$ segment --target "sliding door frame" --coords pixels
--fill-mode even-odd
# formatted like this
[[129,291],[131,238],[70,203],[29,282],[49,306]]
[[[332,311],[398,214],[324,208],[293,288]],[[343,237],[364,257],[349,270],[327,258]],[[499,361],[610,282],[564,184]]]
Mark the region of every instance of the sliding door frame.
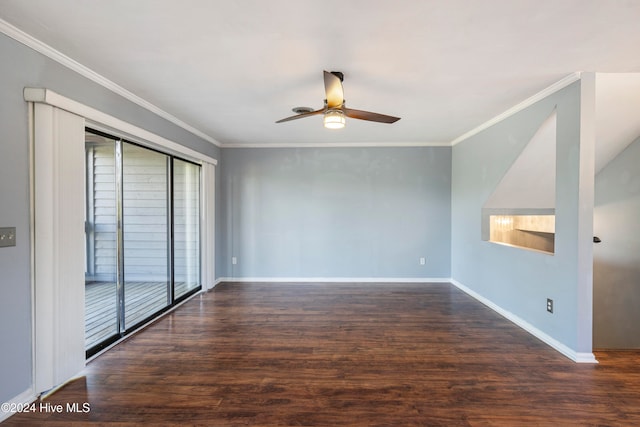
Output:
[[[89,358],[140,328],[193,295],[208,288],[203,284],[203,274],[202,267],[198,273],[198,281],[199,285],[176,298],[175,279],[175,246],[174,161],[178,160],[198,167],[200,184],[204,178],[203,168],[201,164],[139,143],[130,141],[122,137],[86,126],[84,132],[107,138],[114,142],[114,180],[116,231],[116,263],[115,270],[117,301],[116,308],[117,332],[102,341],[86,349],[86,357]],[[167,271],[166,304],[143,319],[130,326],[126,320],[126,277],[124,268],[126,261],[124,253],[125,245],[124,222],[125,218],[124,199],[124,144],[126,144],[166,156],[166,170],[167,184],[166,191],[167,199],[166,203],[167,211]],[[203,263],[203,246],[202,242],[206,240],[203,231],[202,223],[205,218],[202,209],[204,199],[203,186],[199,184],[198,189],[199,206],[198,211],[198,263],[201,267]],[[93,173],[87,169],[85,174],[88,178]],[[87,216],[86,221],[92,223],[93,219]],[[87,210],[86,215],[90,215],[87,202]]]
[[[85,251],[84,220],[84,190],[74,187],[73,191],[56,190],[55,199],[43,187],[42,183],[59,183],[60,178],[67,175],[69,171],[59,167],[59,156],[46,155],[53,138],[64,131],[77,135],[84,135],[85,126],[100,131],[127,136],[130,140],[151,148],[160,146],[163,150],[201,165],[201,185],[206,191],[201,193],[201,225],[202,229],[201,252],[201,283],[203,290],[215,287],[215,170],[217,160],[127,122],[44,88],[24,88],[24,98],[29,104],[29,130],[31,206],[30,236],[31,242],[32,313],[32,392],[36,395],[63,384],[79,373],[86,362],[84,344],[84,321],[79,325],[76,318],[60,308],[60,302],[65,301],[65,294],[52,293],[52,283],[63,283],[82,299],[77,313],[84,313],[84,260],[77,254]],[[72,123],[61,120],[58,114],[53,114],[49,120],[41,121],[38,104],[44,105],[79,116],[82,120]],[[63,270],[58,262],[61,254],[76,246],[80,248],[74,253],[74,261],[69,271]],[[73,170],[80,170],[81,174],[73,182],[84,183],[85,163],[83,146],[78,159],[73,157]],[[48,274],[50,268],[72,275],[70,279],[59,280]],[[46,180],[36,177],[38,171],[52,172]],[[83,345],[64,346],[64,338]],[[36,133],[45,137],[41,143],[35,143]],[[71,205],[79,215],[66,215]],[[79,200],[79,210],[73,200]],[[39,298],[44,291],[46,298]],[[62,342],[54,337],[62,337]]]

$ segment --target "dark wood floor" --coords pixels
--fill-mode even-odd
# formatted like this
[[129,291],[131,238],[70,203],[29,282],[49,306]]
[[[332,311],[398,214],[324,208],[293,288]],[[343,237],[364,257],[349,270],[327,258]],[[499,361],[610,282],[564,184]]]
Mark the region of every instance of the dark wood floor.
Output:
[[443,426],[529,426],[640,425],[640,352],[598,352],[599,365],[576,364],[463,293],[448,284],[371,285],[337,284],[292,285],[288,284],[220,284],[214,291],[198,296],[167,316],[91,362],[84,371],[85,377],[66,386],[45,400],[51,404],[90,403],[89,413],[17,414],[5,424],[35,426],[112,425],[127,426],[152,425],[254,426],[258,425],[385,426],[412,425]]
[[[117,320],[117,302],[116,283],[92,281],[85,284],[85,348],[88,349],[118,333]],[[139,323],[168,305],[167,288],[167,282],[127,281],[125,285],[125,323],[127,329]],[[175,282],[175,289],[176,298],[192,290],[195,287],[184,282]]]

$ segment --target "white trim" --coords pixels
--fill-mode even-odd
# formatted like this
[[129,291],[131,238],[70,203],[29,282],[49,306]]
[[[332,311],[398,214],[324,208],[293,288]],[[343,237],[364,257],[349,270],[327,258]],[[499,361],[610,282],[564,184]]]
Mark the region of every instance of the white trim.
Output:
[[460,283],[456,280],[450,278],[450,283],[459,289],[523,329],[564,355],[575,362],[580,363],[598,363],[593,353],[587,353],[577,352],[524,320],[516,315],[502,308],[486,298]]
[[577,208],[573,221],[577,228],[577,280],[577,329],[576,348],[585,350],[593,348],[593,273],[594,259],[593,252],[595,189],[595,157],[596,135],[596,75],[592,71],[581,74],[579,144],[577,156],[578,160],[577,183],[572,179],[572,190],[577,192]]
[[577,81],[581,78],[581,72],[576,72],[567,76],[539,92],[516,105],[504,112],[453,140],[448,145],[453,146],[475,135],[500,122],[522,110]]
[[450,146],[450,142],[346,142],[342,143],[338,142],[329,142],[325,143],[249,143],[245,144],[241,143],[222,144],[222,148],[335,148],[357,148],[380,147],[392,148],[397,147],[446,147]]
[[205,290],[210,290],[216,285],[215,274],[215,165],[208,163],[202,164],[201,198],[202,202],[201,211],[201,254],[200,258],[201,266],[201,281],[202,285]]
[[[35,401],[38,397],[32,387],[28,388],[28,389],[11,399],[6,402],[1,403],[16,404],[20,404],[25,405],[30,404]],[[4,421],[9,418],[15,414],[15,412],[6,412],[0,409],[0,423]]]
[[599,363],[596,358],[594,353],[590,352],[573,352],[574,358],[573,360],[577,363],[582,363],[597,364]]
[[37,373],[35,360],[36,348],[36,304],[35,300],[36,290],[35,270],[36,266],[35,253],[35,213],[35,139],[34,135],[35,131],[35,104],[28,102],[28,129],[29,171],[29,225],[30,259],[30,270],[31,322],[31,392],[36,396],[35,387],[35,380]]
[[402,278],[380,277],[298,277],[222,277],[217,280],[216,284],[223,282],[246,283],[250,282],[271,283],[290,283],[303,284],[326,283],[359,283],[374,284],[397,283],[450,283],[451,278]]
[[215,165],[217,164],[217,160],[194,150],[176,143],[156,134],[102,112],[98,110],[61,95],[49,89],[43,88],[27,88],[24,89],[24,97],[25,101],[50,105],[78,115],[98,124],[104,125],[117,130],[158,145],[162,147],[196,160],[201,161],[205,161]]
[[76,61],[48,45],[12,25],[4,20],[0,19],[0,32],[53,60],[88,79],[138,105],[189,132],[219,147],[220,143],[213,138],[140,97]]

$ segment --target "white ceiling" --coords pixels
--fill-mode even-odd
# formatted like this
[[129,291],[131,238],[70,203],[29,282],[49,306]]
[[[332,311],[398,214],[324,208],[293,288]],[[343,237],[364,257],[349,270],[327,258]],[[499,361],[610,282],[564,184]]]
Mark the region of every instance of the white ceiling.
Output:
[[[0,0],[0,18],[20,29],[225,145],[234,144],[376,143],[448,143],[575,71],[640,72],[640,0],[429,0],[334,0],[314,1],[292,0],[93,0]],[[322,70],[343,71],[347,106],[403,117],[394,125],[348,120],[346,129],[335,131],[323,129],[320,116],[279,124],[273,122],[290,114],[295,106],[322,107],[324,96]]]
[[595,169],[597,173],[631,143],[640,136],[640,73],[620,74],[597,73],[596,78],[596,138]]

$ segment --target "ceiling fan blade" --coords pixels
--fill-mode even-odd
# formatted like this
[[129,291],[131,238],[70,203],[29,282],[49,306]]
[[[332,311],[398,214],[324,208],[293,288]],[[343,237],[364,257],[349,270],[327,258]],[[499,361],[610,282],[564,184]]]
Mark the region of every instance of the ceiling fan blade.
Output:
[[377,113],[343,107],[342,109],[347,117],[363,120],[385,123],[393,123],[399,120],[401,118]]
[[324,71],[324,81],[327,105],[328,109],[337,108],[343,105],[344,97],[342,82],[340,78],[334,74],[326,71]]
[[276,121],[275,123],[280,123],[294,120],[302,118],[307,117],[313,116],[319,114],[324,113],[325,109],[320,109],[318,110],[309,112],[301,113]]

